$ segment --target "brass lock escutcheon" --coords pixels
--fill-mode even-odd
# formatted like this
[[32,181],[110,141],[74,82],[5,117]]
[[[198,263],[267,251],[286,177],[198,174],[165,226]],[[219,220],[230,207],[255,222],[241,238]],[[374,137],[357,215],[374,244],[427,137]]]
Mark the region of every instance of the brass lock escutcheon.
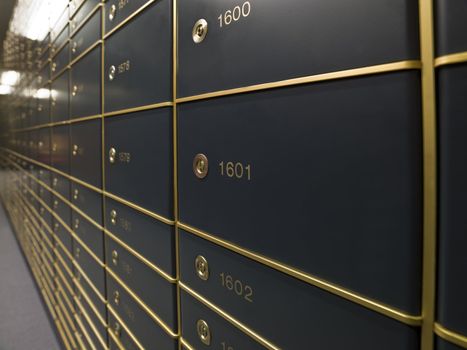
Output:
[[79,195],[79,191],[78,189],[74,189],[73,194],[73,199],[76,200],[77,200]]
[[80,248],[78,247],[76,247],[75,252],[75,257],[78,258],[80,257]]
[[115,77],[116,69],[117,68],[113,65],[111,65],[109,69],[108,77],[111,82]]
[[54,200],[53,204],[53,208],[56,209],[58,208],[58,204],[59,204],[57,200]]
[[118,291],[114,291],[113,296],[113,300],[116,305],[119,305],[120,295]]
[[117,9],[115,4],[113,4],[110,8],[109,12],[109,16],[108,17],[110,21],[113,21],[114,17],[115,19],[116,11]]
[[77,146],[79,145],[74,144],[72,150],[72,155],[75,156],[78,154],[79,147]]
[[117,214],[116,210],[112,209],[110,212],[110,219],[112,224],[115,225],[117,221]]
[[53,187],[56,187],[58,183],[58,178],[54,177],[52,183]]
[[192,34],[193,41],[197,44],[202,42],[205,38],[207,34],[208,28],[208,24],[206,20],[204,19],[199,19],[194,25],[193,27]]
[[113,329],[113,331],[115,335],[115,336],[120,337],[121,333],[121,325],[117,322],[115,322]]
[[199,153],[194,157],[193,164],[193,171],[196,177],[200,179],[202,179],[206,177],[208,173],[209,166],[208,159],[204,154]]
[[112,262],[116,267],[118,263],[118,252],[115,250],[113,250],[111,255],[112,257]]
[[77,49],[77,42],[75,41],[73,41],[72,48],[71,50],[73,54],[76,53]]
[[76,96],[78,92],[78,86],[76,85],[74,85],[72,89],[72,96]]
[[80,222],[78,218],[76,218],[74,224],[74,228],[76,229],[80,228],[79,227]]
[[205,281],[208,280],[209,276],[209,266],[207,261],[203,256],[199,255],[195,258],[195,268],[197,276],[201,279]]
[[54,72],[55,72],[57,64],[55,63],[57,62],[53,62],[52,65],[51,69],[53,73]]
[[198,319],[196,326],[198,335],[202,343],[206,345],[210,345],[211,341],[211,334],[209,326],[206,321],[205,321],[201,319],[199,321]]
[[114,147],[111,147],[109,151],[109,160],[111,164],[115,163],[117,151],[116,150]]

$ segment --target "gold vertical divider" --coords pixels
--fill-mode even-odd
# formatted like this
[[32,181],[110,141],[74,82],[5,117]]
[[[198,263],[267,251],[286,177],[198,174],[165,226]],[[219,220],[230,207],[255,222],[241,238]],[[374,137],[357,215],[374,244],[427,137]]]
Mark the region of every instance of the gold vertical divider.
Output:
[[177,223],[179,219],[178,196],[178,146],[177,113],[177,85],[178,63],[178,13],[177,0],[172,0],[172,76],[173,126],[173,188],[174,214],[175,254],[176,277],[177,283],[176,292],[177,298],[176,302],[177,316],[177,334],[179,335],[178,342],[178,347],[181,347],[180,338],[181,340],[181,291],[179,283],[180,279],[180,260],[179,237],[179,231]]
[[[101,170],[101,188],[103,193],[101,194],[102,212],[102,227],[105,228],[105,217],[106,213],[105,204],[105,197],[103,194],[106,188],[105,183],[105,147],[104,102],[105,98],[104,93],[104,79],[105,75],[104,71],[105,65],[104,59],[105,47],[104,33],[105,29],[105,8],[104,3],[101,3],[101,29],[100,27],[101,35],[101,80],[100,84],[101,102]],[[104,294],[106,307],[105,309],[106,317],[105,321],[108,329],[109,323],[109,319],[107,307],[108,294],[107,285],[107,276],[106,269],[107,265],[106,248],[106,241],[105,230],[101,231],[103,242],[103,252],[104,262],[103,260],[104,268]],[[107,333],[105,341],[108,349],[110,347],[110,339]]]
[[421,333],[421,350],[433,350],[434,346],[435,291],[436,279],[436,250],[437,204],[437,177],[436,114],[434,60],[434,39],[433,0],[419,0],[419,12],[420,48],[422,64],[421,78],[422,90],[422,107],[423,115],[422,119],[423,133],[423,238],[422,293],[422,313],[423,319]]

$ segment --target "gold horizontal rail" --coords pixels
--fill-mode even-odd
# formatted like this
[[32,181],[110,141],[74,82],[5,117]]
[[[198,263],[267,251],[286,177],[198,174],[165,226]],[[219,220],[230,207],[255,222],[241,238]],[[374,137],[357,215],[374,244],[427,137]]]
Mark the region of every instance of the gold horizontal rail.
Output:
[[456,345],[465,349],[467,349],[467,335],[462,335],[460,334],[447,329],[440,324],[439,323],[435,323],[434,327],[434,331],[436,335],[445,340]]
[[439,67],[447,65],[462,63],[467,62],[467,51],[465,52],[456,53],[438,57],[435,59],[434,64],[435,67]]
[[179,222],[177,226],[189,233],[193,234],[234,252],[249,258],[264,265],[272,268],[314,286],[338,296],[386,316],[411,326],[420,326],[422,322],[422,316],[410,315],[406,313],[365,297],[346,289],[332,283],[328,282],[304,272],[286,265],[280,262],[240,247],[230,242],[223,240],[205,232],[183,223]]

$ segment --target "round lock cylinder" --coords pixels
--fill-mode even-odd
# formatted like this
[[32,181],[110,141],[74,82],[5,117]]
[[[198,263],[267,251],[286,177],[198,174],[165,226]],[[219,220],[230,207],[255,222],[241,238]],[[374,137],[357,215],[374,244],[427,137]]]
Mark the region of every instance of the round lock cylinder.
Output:
[[72,91],[72,96],[76,96],[78,92],[78,86],[76,85],[74,85]]
[[117,221],[116,222],[117,217],[117,213],[116,210],[112,209],[110,212],[110,219],[112,224],[115,225]]
[[115,305],[119,305],[119,303],[120,295],[118,291],[114,291],[113,296],[113,300]]
[[113,331],[115,335],[115,336],[120,337],[121,333],[121,325],[117,322],[116,321],[113,327]]
[[75,257],[78,258],[80,257],[80,249],[78,246],[75,250]]
[[203,344],[208,345],[210,345],[211,341],[211,334],[209,326],[206,321],[205,321],[201,319],[199,320],[198,320],[196,325],[197,331],[199,338]]
[[74,224],[74,228],[77,229],[79,228],[79,225],[80,223],[78,218],[76,218]]
[[113,147],[112,146],[109,150],[109,161],[111,164],[115,163],[116,158],[116,154],[117,152],[115,148]]
[[78,189],[74,189],[73,194],[73,199],[76,200],[77,200],[79,195],[79,191]]
[[79,148],[78,145],[75,144],[74,146],[73,144],[72,155],[75,156],[79,153],[78,152]]
[[195,268],[197,276],[201,279],[205,281],[208,280],[209,276],[209,266],[207,261],[203,256],[199,255],[195,258]]
[[117,266],[118,262],[118,252],[115,250],[113,250],[111,255],[112,257],[112,261],[113,265]]
[[53,187],[56,187],[58,183],[58,178],[54,177],[52,183]]
[[111,82],[115,77],[116,71],[116,67],[113,65],[111,65],[109,69],[108,77]]
[[209,168],[209,164],[208,159],[204,154],[199,153],[194,157],[193,164],[193,171],[196,177],[200,179],[202,179],[206,177],[208,173]]
[[110,21],[113,21],[115,17],[117,9],[116,5],[114,3],[110,8],[108,17]]
[[77,43],[75,40],[72,45],[72,50],[71,48],[72,53],[76,53],[77,49]]
[[194,25],[193,27],[192,34],[193,41],[197,44],[201,43],[205,38],[207,34],[208,28],[208,24],[206,20],[204,19],[199,19]]

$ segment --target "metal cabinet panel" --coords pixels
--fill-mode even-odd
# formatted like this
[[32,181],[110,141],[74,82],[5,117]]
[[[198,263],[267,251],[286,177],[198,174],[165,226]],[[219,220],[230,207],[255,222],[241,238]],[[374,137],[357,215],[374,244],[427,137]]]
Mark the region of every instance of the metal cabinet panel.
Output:
[[50,66],[51,65],[47,64],[40,70],[38,75],[36,79],[37,86],[40,87],[44,85],[50,78]]
[[35,111],[36,119],[36,125],[41,125],[46,124],[50,122],[50,85],[46,85],[45,87],[38,89],[36,93],[38,97],[36,99],[36,113]]
[[113,200],[109,198],[105,198],[106,217],[106,228],[120,240],[169,275],[175,277],[175,232],[174,227],[161,222],[141,212]]
[[436,336],[435,345],[436,343],[435,348],[437,350],[463,350],[464,348],[458,346],[449,342],[448,342],[441,338],[437,337]]
[[[105,326],[101,322],[92,308],[81,294],[78,288],[76,288],[75,292],[79,297],[81,303],[75,306],[78,310],[78,316],[85,327],[93,343],[98,349],[102,348],[101,341],[105,343],[107,342],[107,330]],[[102,309],[106,306],[100,302],[96,305],[94,305],[102,314]],[[88,316],[93,326],[93,327],[90,326],[88,321],[81,310],[80,305]],[[98,337],[100,337],[100,341]]]
[[74,65],[72,67],[70,73],[70,118],[72,119],[82,117],[92,116],[100,114],[101,110],[101,99],[100,95],[101,79],[101,49],[100,46],[90,52]]
[[70,180],[62,176],[55,173],[54,172],[52,176],[51,187],[52,189],[57,192],[61,195],[67,200],[69,201],[70,199]]
[[[101,296],[105,296],[105,273],[104,269],[83,246],[79,241],[75,241],[73,254],[76,262],[84,272],[90,281],[100,294]],[[83,283],[88,283],[82,276]],[[103,264],[103,260],[101,263]]]
[[[101,18],[102,16],[100,8],[92,16],[83,26],[83,27],[78,30],[76,34],[74,34],[70,41],[70,56],[71,62],[80,55],[87,49],[96,42],[101,39]],[[99,64],[100,62],[100,56],[99,58]]]
[[56,8],[55,7],[55,12],[53,17],[51,16],[52,18],[56,19],[55,23],[50,23],[53,25],[51,30],[50,33],[50,42],[54,42],[59,36],[65,26],[67,25],[68,21],[69,14],[68,10],[68,6],[63,6],[63,1],[62,3],[58,5],[58,9]]
[[51,164],[51,129],[52,128],[47,127],[39,129],[38,150],[38,161],[47,165]]
[[[56,247],[58,247],[60,251],[64,249],[66,249],[68,253],[72,254],[73,248],[73,241],[72,237],[70,233],[58,220],[54,218],[53,221],[53,230],[55,235]],[[68,255],[64,252],[61,254],[63,259],[68,260],[69,260]],[[62,243],[61,244],[57,242],[57,240]],[[71,268],[71,264],[67,267]]]
[[71,124],[71,153],[72,153],[70,165],[71,175],[90,184],[99,188],[102,186],[101,173],[102,168],[101,153],[101,119],[96,119],[78,123]]
[[[179,63],[178,98],[203,93],[335,71],[419,58],[418,19],[417,1],[358,0],[344,3],[338,0],[321,0],[317,1],[297,0],[273,3],[267,0],[241,1],[180,0],[178,4],[179,14],[178,24]],[[200,19],[204,19],[208,26],[205,40],[196,44],[193,39],[194,25]]]
[[465,161],[465,150],[467,146],[467,140],[465,136],[467,129],[467,104],[465,98],[465,92],[467,88],[467,64],[445,66],[438,71],[438,104],[439,138],[439,169],[440,173],[439,182],[439,210],[438,271],[438,283],[437,294],[438,306],[437,319],[444,327],[467,336],[467,319],[466,315],[467,305],[467,256],[465,252],[467,248],[467,238],[465,231],[467,220],[465,213],[467,209],[467,201],[464,194],[467,189],[465,179],[467,175],[467,165]]
[[[177,339],[173,338],[160,327],[132,298],[108,273],[107,278],[107,287],[109,298],[109,304],[117,313],[121,319],[145,349],[162,349],[173,350],[177,349],[178,344]],[[111,320],[110,326],[114,326],[115,322],[114,318],[110,316],[112,312],[109,312],[109,320]],[[115,303],[117,292],[118,294],[118,304]]]
[[[71,12],[72,18],[70,22],[71,33],[74,34],[74,32],[83,22],[89,16],[91,12],[100,2],[100,0],[86,0],[79,3],[78,5],[78,1],[74,4],[73,9]],[[75,8],[78,11],[74,12]]]
[[69,63],[69,43],[68,43],[52,58],[51,65],[51,73],[52,79],[56,79],[55,78]]
[[[112,193],[167,218],[173,219],[173,163],[172,152],[173,146],[172,123],[172,108],[161,108],[152,110],[108,118],[105,119],[106,189]],[[110,157],[113,147],[115,151],[114,160]]]
[[102,226],[102,196],[101,194],[74,182],[72,182],[71,187],[71,202],[81,210],[93,220]]
[[105,261],[104,252],[104,240],[103,231],[97,227],[77,212],[72,209],[72,229],[76,234],[93,252],[103,263]]
[[54,56],[55,52],[56,54],[60,48],[64,45],[67,40],[68,42],[69,32],[69,28],[67,24],[62,30],[55,40],[51,45],[50,52],[51,52],[51,56]]
[[55,80],[51,84],[51,105],[50,109],[51,121],[54,122],[64,121],[69,119],[69,73],[67,70]]
[[[181,317],[182,337],[192,346],[196,349],[202,349],[207,345],[213,348],[226,349],[245,349],[252,350],[267,349],[223,318],[195,299],[183,290],[180,297],[181,301]],[[202,341],[198,333],[198,324],[199,320],[206,322],[209,328],[209,331],[212,337],[209,341],[209,345]]]
[[109,324],[112,329],[117,329],[116,336],[120,344],[121,345],[117,345],[117,342],[109,335],[109,350],[121,350],[122,348],[126,350],[140,350],[126,330],[121,327],[121,325],[115,317],[108,311],[109,319]]
[[172,77],[172,29],[171,0],[158,0],[126,25],[106,39],[105,52],[104,108],[108,112],[157,103],[171,101]]
[[[340,349],[409,349],[414,350],[419,348],[419,332],[417,328],[413,328],[348,301],[263,265],[195,236],[180,230],[180,265],[181,281],[211,302],[248,327],[280,348],[295,349],[306,349],[312,347],[329,350]],[[195,269],[195,261],[198,255],[206,259],[208,266],[207,281],[199,278]],[[228,279],[232,282],[231,290],[229,285]],[[187,312],[182,308],[181,315]]]
[[105,3],[105,32],[108,33],[114,28],[131,15],[143,5],[149,1],[147,0],[124,1],[116,0],[110,0]]
[[55,213],[59,216],[66,226],[67,225],[70,229],[71,225],[71,211],[70,207],[66,203],[56,196],[54,194],[53,199],[53,203],[52,208]]
[[[178,105],[179,157],[179,204],[181,221],[245,248],[346,288],[372,299],[416,315],[420,313],[421,273],[422,164],[419,72],[408,71],[272,90]],[[209,163],[207,176],[201,180],[192,172],[195,154],[206,154]]]
[[435,6],[435,27],[436,49],[436,55],[439,56],[455,53],[467,51],[467,2],[460,0],[437,0],[434,2]]
[[105,246],[108,266],[139,298],[142,302],[146,305],[169,327],[176,332],[177,323],[176,314],[176,283],[171,283],[159,274],[107,236]]
[[70,160],[70,156],[69,133],[69,125],[65,125],[59,126],[52,127],[51,132],[51,163],[53,167],[65,173],[69,173]]

